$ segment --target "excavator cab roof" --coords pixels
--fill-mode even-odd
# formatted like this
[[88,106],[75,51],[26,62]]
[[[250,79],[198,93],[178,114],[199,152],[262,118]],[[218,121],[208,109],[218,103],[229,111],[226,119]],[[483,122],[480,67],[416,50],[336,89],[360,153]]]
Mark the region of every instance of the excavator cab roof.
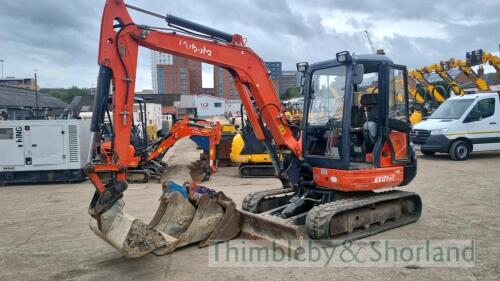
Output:
[[[392,64],[393,62],[389,57],[385,55],[375,54],[353,54],[352,57],[352,62],[369,63],[367,62],[380,63],[385,62],[389,64]],[[338,63],[337,59],[332,59],[330,60],[323,61],[315,63],[314,63],[310,65],[309,69],[319,69],[325,67],[327,67],[344,64],[339,62]],[[367,69],[365,72],[372,72]]]

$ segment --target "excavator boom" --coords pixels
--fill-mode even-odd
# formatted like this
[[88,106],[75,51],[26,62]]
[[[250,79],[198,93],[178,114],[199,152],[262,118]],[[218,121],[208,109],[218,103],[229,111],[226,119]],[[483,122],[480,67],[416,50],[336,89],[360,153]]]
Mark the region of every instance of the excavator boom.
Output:
[[[229,71],[233,77],[249,120],[255,132],[257,139],[265,143],[271,155],[276,173],[279,174],[281,168],[275,147],[289,151],[297,159],[302,155],[300,142],[295,138],[287,121],[278,96],[275,91],[264,63],[251,49],[245,46],[243,36],[236,34],[232,35],[179,18],[172,15],[163,16],[126,4],[121,0],[107,0],[102,14],[98,60],[100,67],[91,130],[93,134],[91,161],[84,169],[96,189],[89,211],[92,217],[90,226],[95,233],[128,256],[141,256],[162,247],[165,254],[177,247],[204,240],[206,245],[211,237],[230,239],[234,234],[237,224],[234,203],[222,194],[203,188],[164,186],[164,192],[159,210],[164,210],[148,225],[122,212],[122,194],[127,188],[127,171],[130,163],[134,161],[134,148],[131,144],[132,119],[138,52],[139,47],[165,52],[219,66]],[[129,14],[128,9],[133,9],[165,20],[171,28],[167,31],[134,23]],[[182,232],[171,232],[167,223],[164,228],[157,224],[171,217],[187,217]],[[104,115],[109,111],[108,99],[112,82],[113,87],[112,104],[112,122],[106,125]],[[104,136],[111,136],[109,155],[103,154],[100,148]],[[156,157],[171,144],[167,140],[149,155],[148,160]],[[217,229],[227,229],[227,233],[214,232],[215,225],[233,223],[229,226],[222,225]],[[174,205],[186,205],[181,214],[171,202],[178,202]],[[206,225],[209,221],[212,225],[199,230],[198,225]],[[102,174],[112,174],[109,178],[102,178]],[[184,198],[174,195],[180,193]],[[142,247],[136,244],[148,244]]]

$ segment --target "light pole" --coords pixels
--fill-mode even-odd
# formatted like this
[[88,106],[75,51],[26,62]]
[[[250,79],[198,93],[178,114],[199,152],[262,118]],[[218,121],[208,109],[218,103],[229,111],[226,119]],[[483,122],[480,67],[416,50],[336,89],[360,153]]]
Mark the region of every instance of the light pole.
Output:
[[38,91],[37,76],[37,72],[38,70],[36,69],[34,70],[35,74],[34,72],[35,86],[35,116],[38,117]]
[[2,75],[1,78],[4,78],[4,59],[0,59],[1,65],[1,71]]

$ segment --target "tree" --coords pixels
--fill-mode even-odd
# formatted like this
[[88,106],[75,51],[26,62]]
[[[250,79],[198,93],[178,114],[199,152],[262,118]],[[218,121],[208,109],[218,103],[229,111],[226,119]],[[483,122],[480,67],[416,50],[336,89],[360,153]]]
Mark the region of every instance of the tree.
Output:
[[90,95],[90,89],[84,88],[80,88],[76,86],[66,89],[43,89],[40,91],[47,93],[68,103],[69,103],[77,96],[85,96]]
[[289,99],[293,98],[300,97],[300,88],[298,87],[289,87],[286,91],[284,95],[283,94],[283,99]]

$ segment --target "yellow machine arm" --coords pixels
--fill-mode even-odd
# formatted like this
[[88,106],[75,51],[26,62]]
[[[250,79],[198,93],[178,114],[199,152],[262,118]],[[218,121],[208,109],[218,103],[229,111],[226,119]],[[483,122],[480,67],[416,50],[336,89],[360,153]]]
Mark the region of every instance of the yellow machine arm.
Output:
[[483,52],[483,61],[484,63],[488,62],[490,65],[494,67],[497,73],[500,73],[500,57],[497,56],[493,54],[485,52]]
[[424,85],[427,90],[434,98],[438,103],[442,103],[446,99],[439,91],[439,90],[426,80],[424,73],[418,70],[411,70],[413,71],[409,71],[409,76],[413,78],[417,81],[423,85]]
[[471,67],[471,66],[464,61],[457,59],[453,59],[453,58],[446,62],[442,62],[442,64],[445,70],[449,70],[455,68],[459,68],[461,72],[465,74],[471,81],[475,83],[476,87],[481,91],[490,91],[490,88],[486,81],[479,76]]
[[447,83],[455,95],[460,96],[464,95],[465,93],[462,88],[460,88],[457,82],[453,79],[445,68],[442,63],[438,64],[433,64],[416,70],[418,71],[427,74],[429,74],[433,72],[439,75],[441,79]]
[[[424,101],[424,97],[418,91],[416,87],[415,87],[410,83],[408,83],[408,85],[409,95],[414,99],[417,104],[422,104]],[[416,81],[411,77],[410,77],[415,83],[416,85]]]

